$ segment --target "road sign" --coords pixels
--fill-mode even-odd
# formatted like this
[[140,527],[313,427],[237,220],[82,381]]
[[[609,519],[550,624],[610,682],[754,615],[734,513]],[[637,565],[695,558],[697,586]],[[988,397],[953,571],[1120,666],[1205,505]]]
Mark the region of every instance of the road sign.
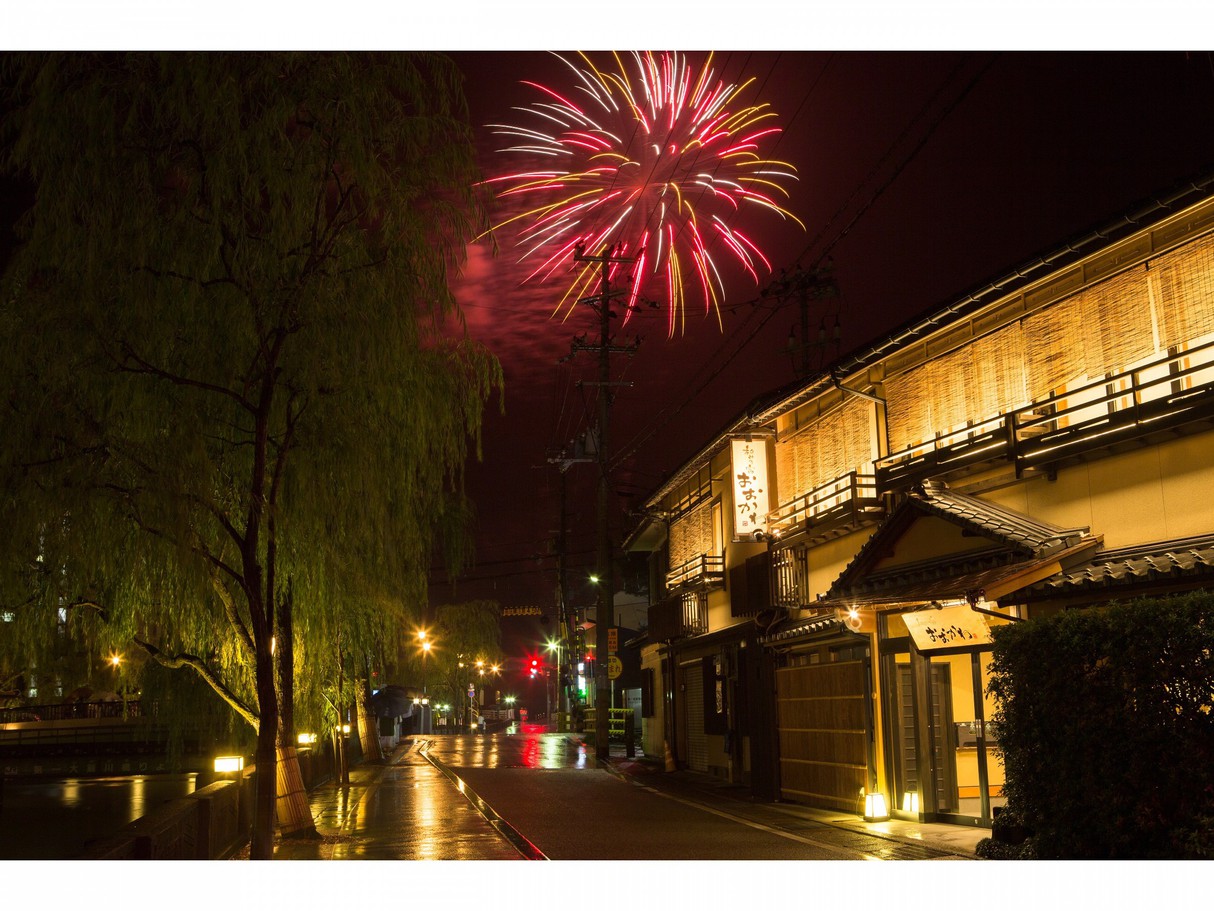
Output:
[[608,659],[607,669],[609,679],[616,679],[621,676],[623,669],[621,660],[616,655],[611,655]]
[[607,630],[608,636],[607,647],[609,653],[613,654],[618,651],[618,628],[612,627]]

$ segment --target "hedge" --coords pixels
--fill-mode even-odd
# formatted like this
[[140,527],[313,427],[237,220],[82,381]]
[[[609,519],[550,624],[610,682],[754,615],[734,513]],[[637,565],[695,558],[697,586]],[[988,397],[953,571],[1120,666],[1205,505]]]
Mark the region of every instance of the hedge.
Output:
[[1027,843],[1011,850],[1006,844],[985,844],[981,852],[991,857],[1142,859],[1214,858],[1214,642],[1214,594],[1203,592],[1064,612],[1051,617],[996,628],[990,688],[1000,704],[995,718],[1006,771],[1007,816],[1031,834]]

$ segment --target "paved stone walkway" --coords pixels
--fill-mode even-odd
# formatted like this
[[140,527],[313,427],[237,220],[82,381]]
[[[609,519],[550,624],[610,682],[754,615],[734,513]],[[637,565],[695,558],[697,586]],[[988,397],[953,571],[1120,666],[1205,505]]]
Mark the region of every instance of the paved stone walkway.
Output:
[[349,789],[330,783],[316,788],[309,797],[319,839],[280,839],[275,846],[275,859],[304,860],[386,859],[391,860],[517,860],[521,855],[441,772],[432,766],[406,741],[396,748],[386,765],[370,764],[351,769]]

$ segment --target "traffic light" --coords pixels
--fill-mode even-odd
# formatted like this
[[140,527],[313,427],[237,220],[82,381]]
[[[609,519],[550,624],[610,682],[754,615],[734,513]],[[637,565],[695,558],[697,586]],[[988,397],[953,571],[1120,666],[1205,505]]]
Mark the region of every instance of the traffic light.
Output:
[[539,663],[538,659],[534,657],[530,659],[530,666],[529,670],[531,679],[535,677],[539,671]]

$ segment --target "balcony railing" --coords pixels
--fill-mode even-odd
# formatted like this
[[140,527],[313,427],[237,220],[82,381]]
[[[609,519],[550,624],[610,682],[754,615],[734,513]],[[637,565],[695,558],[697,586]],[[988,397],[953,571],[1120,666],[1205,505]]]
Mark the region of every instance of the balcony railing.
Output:
[[940,475],[979,463],[1006,458],[1010,447],[1008,415],[1001,415],[943,434],[875,461],[877,483],[885,491],[899,489],[922,479]]
[[1214,419],[1214,342],[1209,343],[1057,394],[1010,415],[1018,470],[1031,469],[1095,449],[1107,447],[1162,431],[1171,431],[1185,424]]
[[700,554],[672,569],[666,575],[666,586],[669,591],[674,592],[692,589],[700,589],[704,590],[723,587],[725,579],[724,570],[724,557],[719,555]]
[[707,633],[707,595],[702,592],[687,592],[681,595],[674,595],[652,605],[649,610],[649,626],[647,634],[652,641],[664,641]]
[[852,472],[839,478],[833,479],[778,507],[768,515],[768,526],[774,532],[785,536],[803,527],[808,530],[855,521],[866,513],[880,511],[881,505],[875,476]]
[[1214,341],[1048,396],[1011,413],[988,418],[876,460],[876,486],[883,492],[903,489],[928,477],[941,477],[968,468],[1000,461],[1013,461],[1020,472],[1185,424],[1214,419]]

